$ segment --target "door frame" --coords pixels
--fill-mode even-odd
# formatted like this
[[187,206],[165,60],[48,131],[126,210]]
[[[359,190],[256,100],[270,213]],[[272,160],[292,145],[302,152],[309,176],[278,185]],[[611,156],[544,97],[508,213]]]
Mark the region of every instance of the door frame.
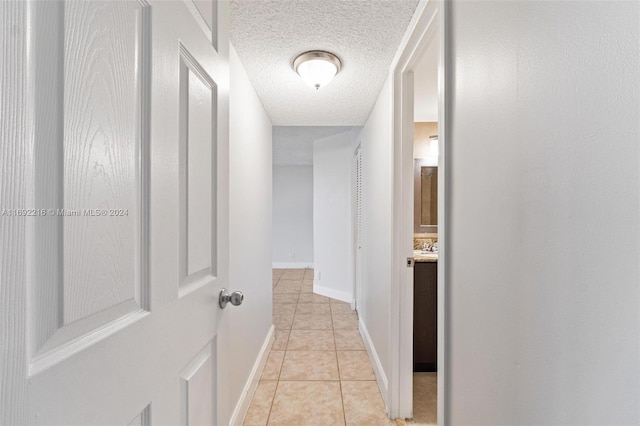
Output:
[[439,140],[438,185],[439,198],[438,207],[438,241],[439,245],[438,274],[438,334],[437,421],[440,426],[446,423],[448,365],[446,361],[448,336],[446,319],[448,298],[446,292],[448,240],[448,208],[450,188],[448,177],[450,168],[448,160],[449,144],[449,113],[451,94],[450,38],[449,33],[450,0],[421,0],[391,67],[393,78],[393,151],[394,155],[393,190],[393,250],[390,322],[390,347],[391,363],[389,389],[389,414],[391,418],[412,418],[413,411],[413,267],[407,267],[407,258],[413,258],[414,165],[413,160],[414,94],[413,73],[420,58],[436,35],[440,38],[441,45],[438,63],[438,136]]

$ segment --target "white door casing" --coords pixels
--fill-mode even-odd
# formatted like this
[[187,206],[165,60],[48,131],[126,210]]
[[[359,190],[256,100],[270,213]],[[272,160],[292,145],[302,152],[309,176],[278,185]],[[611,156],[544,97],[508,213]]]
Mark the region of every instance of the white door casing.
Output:
[[438,239],[439,247],[438,270],[438,389],[437,416],[439,425],[446,424],[446,385],[448,378],[448,366],[446,362],[446,310],[447,232],[447,182],[448,116],[448,67],[445,54],[449,41],[447,30],[448,8],[450,2],[421,0],[418,5],[392,64],[393,80],[394,176],[393,186],[394,198],[393,226],[394,232],[393,274],[396,284],[391,286],[391,311],[390,330],[391,366],[389,378],[389,411],[392,418],[405,418],[413,416],[413,373],[412,369],[413,347],[413,268],[407,268],[406,258],[413,256],[414,161],[413,157],[414,99],[414,71],[418,62],[434,38],[439,37],[441,45],[438,66],[438,127],[439,145],[438,176]]
[[2,59],[2,140],[0,277],[2,327],[0,331],[0,424],[151,424],[227,424],[229,415],[225,372],[228,323],[226,312],[217,307],[218,291],[228,283],[228,3],[200,1],[71,1],[4,2],[0,8]]

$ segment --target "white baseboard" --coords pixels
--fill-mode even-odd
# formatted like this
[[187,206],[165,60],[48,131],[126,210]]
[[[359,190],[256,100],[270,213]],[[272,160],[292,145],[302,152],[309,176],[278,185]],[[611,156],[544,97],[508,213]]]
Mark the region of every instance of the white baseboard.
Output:
[[272,268],[277,269],[300,269],[313,268],[313,263],[307,262],[273,262],[272,264]]
[[350,304],[354,303],[353,302],[353,295],[350,293],[328,288],[315,283],[317,282],[314,280],[313,288],[313,292],[317,294],[335,299],[346,302]]
[[247,413],[250,404],[255,392],[267,360],[268,355],[274,342],[274,326],[272,325],[269,331],[256,360],[232,415],[229,424],[233,426],[241,426]]
[[383,398],[383,399],[387,413],[389,413],[388,390],[388,380],[385,373],[368,331],[361,317],[359,319],[359,330],[364,342],[369,357],[372,361],[377,383]]

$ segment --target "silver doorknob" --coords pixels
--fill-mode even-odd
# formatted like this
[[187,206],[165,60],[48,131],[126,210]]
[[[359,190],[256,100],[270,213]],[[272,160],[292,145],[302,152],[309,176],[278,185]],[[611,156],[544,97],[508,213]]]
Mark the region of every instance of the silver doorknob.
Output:
[[219,297],[219,305],[221,309],[224,309],[229,301],[232,305],[237,306],[242,304],[244,298],[243,293],[239,291],[235,291],[230,294],[226,292],[228,291],[224,288],[220,290]]

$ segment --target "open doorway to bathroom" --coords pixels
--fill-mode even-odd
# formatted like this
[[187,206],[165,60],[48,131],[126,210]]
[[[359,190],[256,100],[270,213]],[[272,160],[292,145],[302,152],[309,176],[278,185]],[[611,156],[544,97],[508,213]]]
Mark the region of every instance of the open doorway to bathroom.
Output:
[[390,412],[396,417],[408,419],[408,423],[426,425],[445,424],[445,321],[444,262],[446,258],[445,164],[446,144],[446,42],[445,19],[447,3],[429,1],[416,11],[417,18],[413,27],[408,30],[406,41],[394,67],[394,190],[394,273],[397,278],[397,285],[392,286],[392,309],[391,314],[392,334],[397,333],[392,339],[398,346],[398,350],[392,349],[393,364],[396,369],[390,380],[391,401]]
[[438,124],[438,67],[440,43],[436,32],[419,59],[414,71],[414,142],[413,146],[414,186],[414,216],[412,249],[414,253],[413,297],[413,421],[417,424],[437,424],[438,324],[438,257],[439,253],[438,232],[438,167],[439,147]]

